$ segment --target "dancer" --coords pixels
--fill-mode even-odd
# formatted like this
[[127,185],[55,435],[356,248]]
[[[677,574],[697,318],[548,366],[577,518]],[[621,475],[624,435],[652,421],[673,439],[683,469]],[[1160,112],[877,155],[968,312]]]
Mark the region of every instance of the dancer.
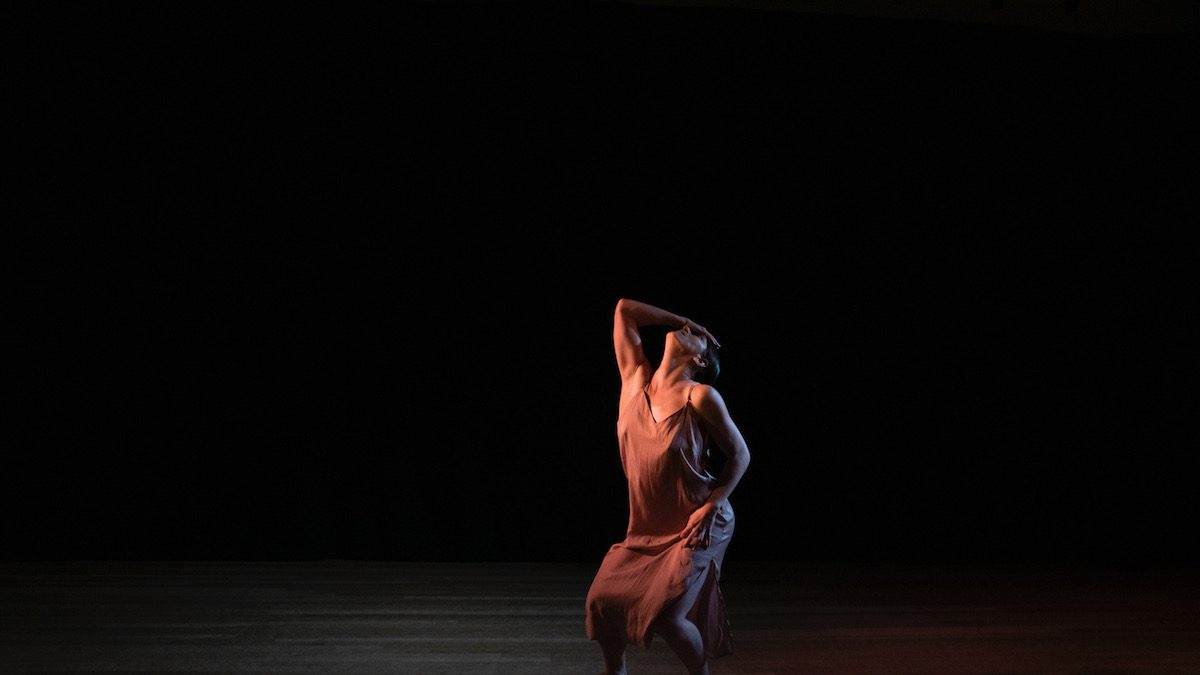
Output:
[[[599,642],[605,663],[604,675],[626,675],[625,648],[630,642],[648,649],[654,632],[660,634],[693,675],[709,675],[708,661],[732,653],[732,637],[719,584],[721,565],[734,529],[734,513],[728,498],[749,464],[750,453],[719,392],[711,386],[719,371],[718,342],[702,325],[649,304],[622,298],[615,308],[613,339],[622,384],[617,425],[621,464],[628,482],[629,516],[626,538],[610,547],[589,589],[586,601],[586,635]],[[678,326],[666,335],[662,360],[655,370],[644,355],[639,327],[649,325]],[[710,441],[728,456],[720,479],[707,472]]]

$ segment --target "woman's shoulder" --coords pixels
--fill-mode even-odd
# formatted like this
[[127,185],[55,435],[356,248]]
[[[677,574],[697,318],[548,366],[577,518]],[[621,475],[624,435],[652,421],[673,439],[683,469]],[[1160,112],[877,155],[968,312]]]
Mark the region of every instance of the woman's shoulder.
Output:
[[725,408],[725,403],[721,394],[713,385],[704,383],[698,383],[691,387],[690,397],[693,406],[703,413],[713,413],[720,414]]

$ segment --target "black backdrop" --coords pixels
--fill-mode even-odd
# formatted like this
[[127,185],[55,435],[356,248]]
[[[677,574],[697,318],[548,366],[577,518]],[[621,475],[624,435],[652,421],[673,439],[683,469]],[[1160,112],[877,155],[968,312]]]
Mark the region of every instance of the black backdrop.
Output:
[[[27,214],[48,239],[21,277],[12,353],[19,372],[6,474],[5,559],[210,559],[597,560],[624,533],[627,506],[614,429],[619,384],[611,347],[611,312],[622,295],[657,304],[706,324],[726,345],[720,387],[755,459],[732,498],[740,518],[734,553],[744,559],[807,561],[1189,561],[1195,511],[1194,299],[1184,279],[1196,256],[1173,235],[1193,219],[1197,63],[1192,35],[1104,38],[989,26],[711,8],[656,8],[597,2],[554,7],[519,4],[268,4],[222,9],[199,4],[54,5],[55,15],[14,37],[14,62],[25,75],[37,158],[11,187],[39,197]],[[648,351],[661,350],[662,330],[646,330]]]

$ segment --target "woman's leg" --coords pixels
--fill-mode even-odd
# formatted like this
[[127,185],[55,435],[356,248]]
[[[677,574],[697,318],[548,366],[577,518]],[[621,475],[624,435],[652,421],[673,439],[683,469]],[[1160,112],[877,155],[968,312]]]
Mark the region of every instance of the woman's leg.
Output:
[[695,603],[711,568],[706,568],[685,594],[672,604],[666,607],[652,625],[652,629],[659,633],[683,662],[691,675],[710,675],[699,628],[685,616]]
[[606,671],[601,675],[626,675],[625,651],[626,647],[625,641],[617,634],[611,631],[598,632],[598,639],[603,655]]

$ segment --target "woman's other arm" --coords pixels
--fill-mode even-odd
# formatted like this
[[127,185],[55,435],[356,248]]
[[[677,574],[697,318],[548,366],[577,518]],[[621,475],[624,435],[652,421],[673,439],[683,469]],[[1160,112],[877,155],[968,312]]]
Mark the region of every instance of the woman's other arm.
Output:
[[728,498],[740,480],[747,468],[751,458],[748,447],[740,431],[732,420],[724,400],[716,389],[709,385],[699,385],[693,397],[696,408],[718,446],[727,456],[727,462],[707,503],[715,505]]
[[689,547],[700,544],[706,547],[710,544],[711,525],[714,512],[722,507],[746,470],[750,461],[750,454],[743,437],[731,419],[724,402],[719,393],[709,385],[699,385],[692,398],[699,414],[720,448],[727,455],[728,460],[708,499],[690,514],[688,523],[680,534],[688,543]]

